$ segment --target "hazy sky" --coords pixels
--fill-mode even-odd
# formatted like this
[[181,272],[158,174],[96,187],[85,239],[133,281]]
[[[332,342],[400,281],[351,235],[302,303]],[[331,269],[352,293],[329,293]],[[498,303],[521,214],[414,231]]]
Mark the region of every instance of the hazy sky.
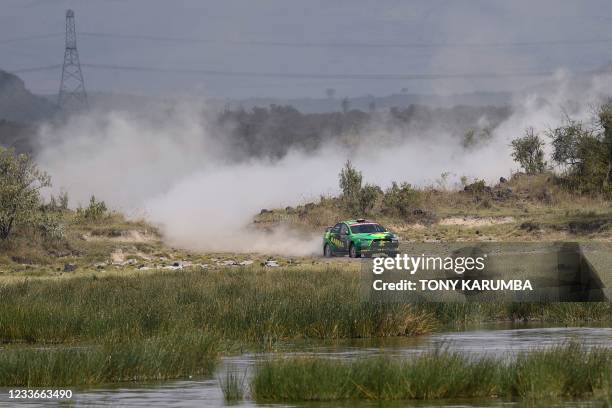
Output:
[[[612,2],[604,0],[577,1],[549,0],[538,1],[510,0],[394,0],[311,0],[307,1],[265,0],[0,0],[0,68],[10,70],[62,64],[64,17],[66,8],[75,9],[81,62],[92,65],[153,68],[167,71],[112,70],[89,66],[83,68],[88,90],[158,93],[192,93],[223,97],[267,96],[292,97],[304,96],[323,97],[325,88],[336,88],[338,96],[381,95],[400,92],[443,93],[482,90],[523,88],[543,78],[438,78],[434,80],[409,80],[405,78],[388,78],[392,74],[439,74],[443,75],[553,71],[562,67],[571,71],[595,68],[612,60]],[[53,93],[59,87],[60,68],[21,74],[29,88],[36,92]],[[211,71],[224,73],[273,74],[268,76],[232,76],[212,75]],[[12,39],[46,35],[50,36],[17,41]],[[98,34],[125,36],[132,38],[117,38]],[[359,78],[364,73],[376,78]]]

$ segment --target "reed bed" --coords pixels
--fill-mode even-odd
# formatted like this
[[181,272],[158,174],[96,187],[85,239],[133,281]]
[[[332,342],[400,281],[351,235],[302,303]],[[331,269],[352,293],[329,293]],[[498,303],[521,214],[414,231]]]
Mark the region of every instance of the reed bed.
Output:
[[257,402],[368,400],[429,400],[467,398],[502,398],[528,400],[567,398],[595,398],[610,399],[612,386],[612,349],[606,348],[588,350],[577,344],[568,344],[549,349],[520,354],[516,359],[503,359],[490,357],[472,358],[457,353],[442,350],[426,353],[404,361],[387,357],[378,357],[347,361],[317,358],[299,358],[270,360],[262,363],[257,367],[251,383],[251,393]]
[[100,345],[71,347],[23,348],[10,348],[0,351],[0,386],[36,387],[49,386],[75,386],[127,381],[161,380],[196,375],[208,375],[212,373],[217,361],[218,343],[215,338],[204,333],[192,332],[176,332],[165,336],[131,341],[107,339]]
[[431,331],[435,324],[433,317],[408,305],[375,304],[360,301],[358,274],[337,268],[313,269],[295,267],[286,269],[248,268],[193,272],[184,271],[149,273],[135,273],[131,276],[113,276],[98,278],[80,278],[51,281],[30,281],[0,286],[0,342],[56,343],[95,340],[110,334],[130,339],[148,337],[178,328],[205,329],[221,338],[236,342],[269,343],[284,339],[307,338],[340,338],[415,335]]
[[0,342],[60,344],[80,342],[97,342],[110,335],[128,340],[143,339],[178,330],[204,330],[229,343],[267,345],[284,340],[305,338],[330,339],[420,335],[449,325],[460,326],[487,321],[536,319],[546,322],[575,323],[610,320],[612,316],[612,303],[552,304],[547,305],[531,304],[469,303],[457,304],[385,304],[361,301],[359,272],[338,267],[295,267],[282,268],[231,268],[216,270],[157,272],[134,272],[126,275],[50,280],[29,280],[0,286]]

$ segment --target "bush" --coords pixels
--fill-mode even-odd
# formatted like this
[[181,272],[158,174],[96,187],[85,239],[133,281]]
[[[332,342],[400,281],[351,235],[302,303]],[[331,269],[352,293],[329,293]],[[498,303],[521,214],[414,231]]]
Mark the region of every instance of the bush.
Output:
[[418,191],[412,188],[410,184],[406,183],[399,185],[395,182],[393,182],[391,187],[386,191],[383,200],[383,211],[390,215],[398,215],[406,218],[420,203],[420,196]]
[[484,180],[475,180],[472,184],[468,184],[464,187],[464,191],[472,193],[473,195],[480,196],[484,194],[487,190],[488,189]]
[[0,240],[8,239],[15,226],[22,224],[31,224],[36,222],[41,202],[40,193],[41,188],[50,186],[50,177],[44,172],[38,169],[36,165],[28,155],[15,155],[13,151],[0,147]]
[[513,150],[512,155],[513,159],[520,164],[520,165],[527,174],[535,174],[544,172],[546,167],[546,163],[544,160],[544,153],[543,149],[544,143],[537,134],[534,133],[533,128],[528,128],[525,133],[525,136],[514,139],[511,144]]
[[49,240],[60,240],[64,238],[65,232],[65,226],[60,221],[60,220],[56,214],[51,214],[47,212],[42,212],[38,220],[37,227],[38,230],[44,239]]
[[90,199],[89,205],[85,208],[79,207],[77,210],[77,215],[82,218],[89,221],[97,221],[108,215],[107,207],[104,201],[97,201],[93,194]]

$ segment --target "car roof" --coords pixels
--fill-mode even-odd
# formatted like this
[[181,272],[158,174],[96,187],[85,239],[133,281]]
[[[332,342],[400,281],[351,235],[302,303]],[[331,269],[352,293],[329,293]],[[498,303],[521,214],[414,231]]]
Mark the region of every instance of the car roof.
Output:
[[358,219],[356,220],[352,220],[342,221],[342,223],[344,223],[350,226],[360,224],[379,224],[375,222],[370,220],[362,219]]

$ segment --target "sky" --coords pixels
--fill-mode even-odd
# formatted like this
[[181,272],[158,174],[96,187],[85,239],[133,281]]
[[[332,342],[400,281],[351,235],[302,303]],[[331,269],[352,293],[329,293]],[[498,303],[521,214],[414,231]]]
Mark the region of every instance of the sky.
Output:
[[[523,89],[541,81],[543,77],[503,76],[507,74],[591,70],[608,63],[612,58],[612,2],[601,0],[580,1],[560,0],[523,1],[477,0],[222,0],[0,0],[0,69],[18,72],[32,91],[38,93],[56,93],[59,86],[64,47],[65,12],[69,7],[75,10],[79,52],[88,91],[121,92],[161,95],[191,94],[227,98],[268,97],[325,97],[325,89],[334,88],[337,96],[386,95],[399,92],[437,94]],[[18,71],[38,67],[53,67],[31,73]],[[414,79],[414,75],[431,75],[435,77]],[[492,78],[481,74],[504,74]]]

